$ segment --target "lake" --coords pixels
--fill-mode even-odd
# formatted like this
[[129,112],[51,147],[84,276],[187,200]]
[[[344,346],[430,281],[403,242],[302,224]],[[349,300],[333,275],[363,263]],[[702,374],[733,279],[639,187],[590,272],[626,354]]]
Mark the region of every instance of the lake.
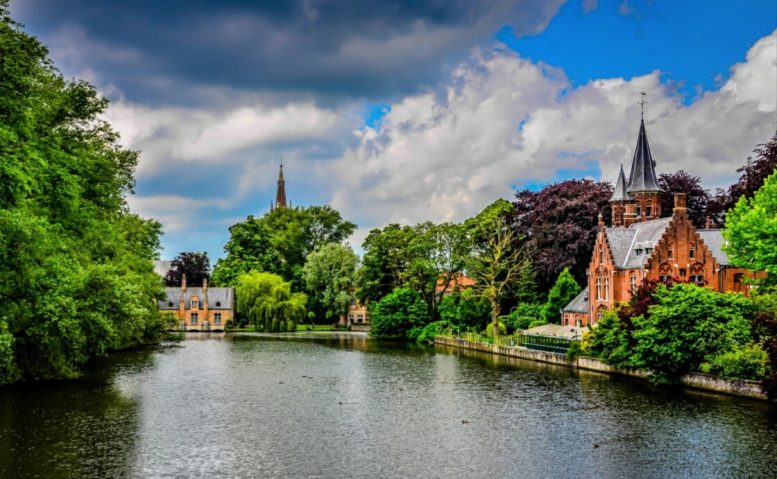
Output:
[[92,365],[80,381],[0,389],[0,477],[81,478],[297,477],[360,478],[671,477],[774,477],[777,470],[777,408],[766,403],[693,391],[661,389],[640,381],[473,352],[421,346],[384,344],[357,334],[282,336],[200,334],[172,347],[115,354]]

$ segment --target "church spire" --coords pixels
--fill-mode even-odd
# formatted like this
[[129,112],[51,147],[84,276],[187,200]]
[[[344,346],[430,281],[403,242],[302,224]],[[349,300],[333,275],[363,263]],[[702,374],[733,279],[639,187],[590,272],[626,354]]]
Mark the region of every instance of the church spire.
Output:
[[279,175],[277,183],[277,188],[275,204],[275,208],[287,208],[286,199],[285,182],[283,172],[283,165],[281,160]]
[[632,162],[628,185],[626,189],[628,193],[658,192],[662,191],[657,184],[657,177],[655,171],[655,164],[649,146],[644,124],[644,119],[641,120],[637,144]]

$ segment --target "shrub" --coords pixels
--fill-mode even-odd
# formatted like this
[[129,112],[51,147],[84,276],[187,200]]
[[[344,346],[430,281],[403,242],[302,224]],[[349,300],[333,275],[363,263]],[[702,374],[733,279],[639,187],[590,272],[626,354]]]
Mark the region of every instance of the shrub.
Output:
[[[489,323],[486,328],[486,335],[489,339],[494,337],[494,323]],[[500,322],[498,323],[499,331],[501,332],[506,330],[504,323]]]
[[448,321],[454,327],[471,330],[480,331],[485,327],[490,318],[490,308],[488,300],[475,294],[471,289],[460,292],[455,292],[443,298],[438,309],[440,320]]
[[[427,305],[416,291],[406,288],[397,288],[380,300],[373,308],[371,312],[371,324],[370,335],[381,339],[404,339],[413,336],[417,337],[422,329],[428,322],[429,317]],[[419,331],[410,331],[417,327]]]
[[514,331],[528,329],[532,323],[542,319],[542,305],[534,303],[521,303],[514,308],[509,315],[499,318],[504,321],[509,333]]
[[731,378],[753,380],[760,380],[765,376],[767,371],[768,355],[759,345],[752,343],[742,347],[710,357],[709,362],[704,364],[702,370],[710,373],[725,377]]
[[442,320],[440,321],[432,322],[425,326],[421,331],[416,340],[419,342],[433,342],[435,337],[441,334],[446,330],[451,328],[451,324],[447,321]]
[[594,357],[599,358],[608,364],[617,367],[628,367],[632,366],[632,357],[633,351],[629,344],[628,333],[625,323],[621,319],[618,311],[611,310],[604,313],[602,318],[586,337],[586,353]]

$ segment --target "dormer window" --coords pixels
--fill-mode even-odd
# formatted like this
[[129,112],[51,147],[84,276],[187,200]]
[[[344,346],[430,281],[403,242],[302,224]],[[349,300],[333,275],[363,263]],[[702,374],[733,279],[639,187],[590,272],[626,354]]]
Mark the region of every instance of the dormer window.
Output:
[[190,307],[191,309],[195,309],[198,308],[198,301],[193,299],[190,302]]
[[652,251],[652,248],[645,248],[645,253],[649,255]]
[[637,248],[635,251],[636,256],[637,255],[641,255],[642,254],[642,250],[641,248]]
[[173,306],[173,302],[168,302],[168,307],[172,307]]
[[221,302],[220,301],[216,301],[215,305],[217,306],[215,307],[219,307],[221,306]]

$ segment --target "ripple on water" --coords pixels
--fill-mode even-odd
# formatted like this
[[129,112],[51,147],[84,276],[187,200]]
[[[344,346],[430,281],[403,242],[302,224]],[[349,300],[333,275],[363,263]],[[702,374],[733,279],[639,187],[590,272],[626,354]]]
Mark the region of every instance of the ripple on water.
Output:
[[769,477],[777,470],[775,408],[764,404],[735,398],[662,390],[641,382],[517,360],[419,347],[384,345],[359,336],[342,336],[332,339],[258,338],[215,338],[185,341],[180,348],[116,355],[96,367],[83,382],[0,391],[0,476],[14,477],[438,477]]

